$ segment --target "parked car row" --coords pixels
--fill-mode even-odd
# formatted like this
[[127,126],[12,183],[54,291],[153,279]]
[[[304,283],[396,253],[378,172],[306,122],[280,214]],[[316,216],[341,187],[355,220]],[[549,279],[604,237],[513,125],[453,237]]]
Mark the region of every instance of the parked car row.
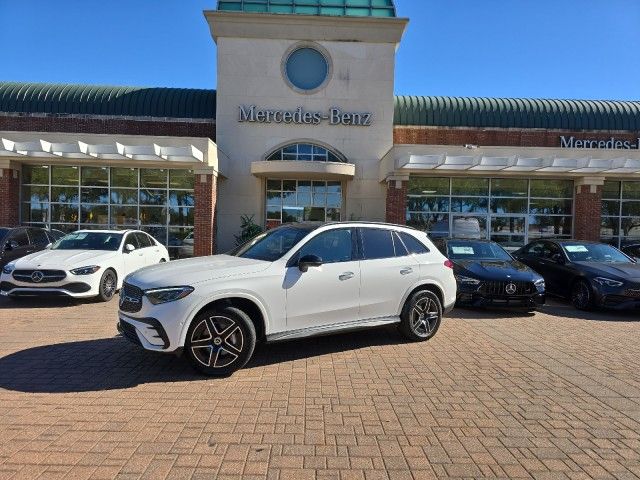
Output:
[[166,248],[145,232],[139,231],[82,230],[62,236],[58,233],[36,228],[17,228],[7,232],[1,241],[3,258],[2,273],[0,277],[0,295],[13,299],[43,295],[79,298],[96,297],[102,301],[109,301],[121,287],[124,279],[127,275],[143,267],[170,260]]
[[107,302],[120,290],[118,329],[123,336],[147,350],[169,353],[183,353],[197,370],[209,375],[227,375],[248,363],[257,341],[270,342],[392,324],[410,341],[428,341],[438,330],[443,316],[456,305],[514,307],[531,311],[544,304],[547,293],[568,297],[576,308],[606,307],[619,309],[640,308],[640,266],[631,256],[607,244],[566,240],[537,239],[511,255],[495,242],[472,239],[429,239],[425,233],[407,227],[365,222],[287,224],[264,233],[227,254],[169,262],[167,249],[142,231],[80,230],[55,240],[55,233],[20,227],[14,232],[2,231],[3,256],[23,246],[25,235],[33,252],[3,264],[0,280],[0,294],[14,298],[45,294],[98,298]]
[[543,304],[547,293],[570,300],[574,307],[581,310],[588,310],[597,307],[616,309],[640,309],[640,267],[638,263],[639,245],[629,245],[621,251],[610,245],[594,242],[545,239],[536,240],[510,254],[495,242],[465,239],[436,239],[435,244],[453,262],[458,288],[456,306],[496,306],[519,307],[530,311]]

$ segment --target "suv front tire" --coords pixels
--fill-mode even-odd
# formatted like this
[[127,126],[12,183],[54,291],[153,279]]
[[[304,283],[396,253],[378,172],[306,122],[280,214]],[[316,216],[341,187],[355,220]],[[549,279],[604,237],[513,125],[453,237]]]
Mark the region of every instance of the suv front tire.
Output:
[[253,353],[256,343],[256,333],[254,325],[250,318],[243,310],[230,306],[213,307],[197,315],[192,322],[187,333],[186,342],[186,349],[187,357],[194,368],[205,375],[214,376],[227,376],[246,365]]

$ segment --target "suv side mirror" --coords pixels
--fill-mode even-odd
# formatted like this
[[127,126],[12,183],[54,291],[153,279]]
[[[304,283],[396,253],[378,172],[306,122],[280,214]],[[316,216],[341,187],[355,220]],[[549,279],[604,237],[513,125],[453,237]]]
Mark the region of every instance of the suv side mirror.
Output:
[[563,256],[561,254],[557,253],[552,255],[551,260],[556,263],[561,265],[565,264],[565,260]]
[[298,267],[301,272],[307,272],[310,267],[320,267],[322,264],[322,259],[315,255],[306,255],[299,259]]
[[134,245],[130,244],[126,244],[124,249],[124,253],[130,253],[134,251],[135,249]]

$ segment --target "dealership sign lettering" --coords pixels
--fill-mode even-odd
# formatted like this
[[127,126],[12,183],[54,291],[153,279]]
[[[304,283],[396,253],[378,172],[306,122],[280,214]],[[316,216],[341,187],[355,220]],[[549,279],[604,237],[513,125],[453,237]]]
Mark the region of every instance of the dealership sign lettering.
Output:
[[264,109],[253,106],[239,106],[239,123],[247,123],[281,124],[318,125],[326,121],[329,125],[344,126],[372,126],[372,114],[367,112],[345,112],[338,108],[331,108],[325,112],[321,112],[305,111],[302,107],[292,110]]
[[560,136],[560,140],[561,148],[573,148],[596,149],[625,149],[627,150],[640,149],[640,138],[636,139],[636,141],[628,140],[623,140],[612,137],[606,140],[594,139],[577,139],[572,136],[568,137]]

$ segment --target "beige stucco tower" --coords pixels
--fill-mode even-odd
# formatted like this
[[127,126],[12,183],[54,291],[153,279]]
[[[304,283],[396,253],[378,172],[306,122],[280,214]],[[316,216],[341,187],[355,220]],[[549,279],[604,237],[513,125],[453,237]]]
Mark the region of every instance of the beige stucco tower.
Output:
[[[379,161],[393,146],[394,85],[395,54],[408,20],[395,17],[395,10],[389,17],[336,15],[311,14],[253,13],[245,11],[224,11],[220,10],[204,12],[217,47],[217,94],[216,141],[219,149],[228,159],[227,177],[219,182],[217,216],[219,252],[231,248],[243,214],[254,215],[257,223],[268,226],[277,225],[277,192],[267,192],[282,185],[282,212],[280,221],[290,220],[298,208],[297,220],[322,220],[314,206],[322,203],[324,197],[308,195],[307,189],[329,181],[328,219],[384,220],[385,204],[385,185],[379,181]],[[337,191],[342,196],[338,205],[336,198]]]

